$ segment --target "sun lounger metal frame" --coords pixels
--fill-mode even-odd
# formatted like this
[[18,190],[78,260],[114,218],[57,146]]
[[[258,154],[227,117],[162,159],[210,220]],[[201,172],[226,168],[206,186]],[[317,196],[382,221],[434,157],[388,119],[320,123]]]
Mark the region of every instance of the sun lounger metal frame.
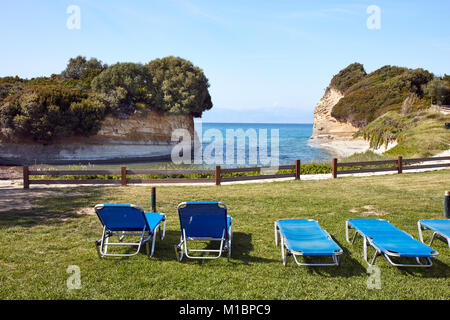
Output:
[[[102,238],[96,241],[95,242],[98,254],[101,258],[106,256],[119,257],[130,257],[138,254],[142,245],[146,244],[146,251],[149,258],[153,257],[155,246],[155,234],[158,229],[160,235],[160,239],[163,240],[165,236],[166,215],[161,213],[158,214],[163,215],[161,222],[163,222],[163,230],[161,235],[160,223],[158,223],[154,230],[148,230],[147,225],[140,231],[133,232],[121,231],[114,231],[108,230],[107,226],[103,222],[97,210],[101,209],[106,205],[102,204],[97,204],[94,208],[99,218],[103,225],[103,229]],[[128,254],[108,253],[108,246],[136,246],[137,248],[135,252]],[[139,242],[123,242],[124,236],[140,236]],[[145,220],[144,210],[142,207],[132,204],[128,205],[142,212]],[[119,236],[119,242],[110,242],[109,238],[113,236]],[[150,251],[149,245],[149,241],[152,237],[152,246]]]
[[[388,262],[392,265],[398,267],[431,267],[433,264],[430,257],[423,257],[427,260],[427,264],[423,264],[420,260],[421,257],[415,257],[418,264],[404,264],[396,263],[392,261],[391,257],[399,258],[401,255],[395,252],[387,251],[382,250],[373,243],[373,239],[367,236],[359,230],[349,225],[349,220],[346,220],[346,238],[347,242],[353,244],[357,235],[361,235],[363,239],[363,253],[364,259],[369,266],[373,266],[378,256],[383,255]],[[368,245],[374,248],[375,252],[370,263],[368,260]],[[349,229],[355,229],[355,234],[350,242],[349,235]],[[404,231],[399,229],[402,233],[403,232],[408,235],[415,240],[412,236]],[[434,251],[433,257],[438,256],[438,252]],[[382,221],[388,221],[384,219],[375,219]]]
[[[428,226],[422,224],[422,221],[425,221],[423,220],[419,220],[417,224],[418,224],[419,237],[421,242],[425,243],[423,239],[423,235],[422,231],[425,230],[429,230],[433,231],[433,234],[432,235],[429,243],[428,246],[431,246],[436,236],[439,236],[446,240],[450,249],[450,237],[438,231],[433,229]],[[450,220],[439,219],[438,220],[450,221]]]
[[[228,254],[227,259],[230,260],[231,256],[232,232],[233,221],[232,217],[227,216],[227,207],[224,203],[219,201],[220,202],[184,202],[180,203],[177,207],[178,213],[180,208],[187,205],[196,204],[212,204],[217,203],[218,206],[222,206],[223,209],[225,209],[226,225],[227,230],[228,228],[228,234],[226,234],[226,230],[224,230],[220,238],[206,237],[186,237],[186,230],[182,226],[180,218],[181,232],[180,243],[175,246],[175,251],[177,258],[177,260],[181,262],[183,259],[184,255],[191,259],[216,259],[222,256],[222,254],[226,253]],[[219,249],[192,249],[188,248],[188,241],[219,241],[220,243]],[[212,256],[195,256],[188,254],[193,252],[216,253],[216,255]],[[231,220],[228,226],[228,218]]]
[[[282,262],[285,267],[287,264],[287,256],[292,255],[295,263],[299,266],[339,266],[343,250],[336,251],[332,254],[328,255],[320,255],[323,256],[331,256],[334,263],[305,263],[298,261],[297,256],[320,256],[318,255],[314,255],[306,254],[303,252],[289,249],[286,245],[286,240],[284,235],[282,234],[278,225],[278,222],[284,220],[301,220],[293,218],[294,219],[282,219],[275,221],[274,225],[275,241],[275,245],[278,246],[278,234],[280,237],[281,252]],[[325,233],[327,239],[333,241],[334,241],[329,233],[325,229],[321,228]],[[302,220],[315,221],[318,223],[317,220],[311,219],[300,219]]]

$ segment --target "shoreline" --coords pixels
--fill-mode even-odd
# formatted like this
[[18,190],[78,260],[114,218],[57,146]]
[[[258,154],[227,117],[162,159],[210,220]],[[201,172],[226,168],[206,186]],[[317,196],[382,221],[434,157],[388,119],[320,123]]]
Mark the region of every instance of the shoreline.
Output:
[[370,150],[371,151],[378,154],[381,154],[396,146],[397,142],[390,143],[386,149],[384,146],[378,149],[374,149],[370,147],[370,143],[362,138],[350,139],[341,139],[328,135],[323,137],[313,136],[309,139],[308,144],[313,147],[318,148],[323,148],[333,153],[336,157],[341,158],[349,157],[354,154],[360,153],[364,153]]
[[316,148],[322,148],[327,150],[334,154],[337,158],[347,157],[352,155],[356,153],[364,153],[370,149],[369,142],[361,139],[350,140],[336,139],[329,137],[311,137],[308,142],[309,145]]

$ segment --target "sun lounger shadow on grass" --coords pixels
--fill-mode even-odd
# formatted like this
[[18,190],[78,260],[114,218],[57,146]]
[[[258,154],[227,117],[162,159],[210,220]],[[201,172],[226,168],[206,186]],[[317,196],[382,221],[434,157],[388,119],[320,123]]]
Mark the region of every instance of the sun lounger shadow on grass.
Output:
[[[356,259],[352,256],[353,252],[349,250],[333,237],[333,240],[341,247],[343,251],[341,260],[339,268],[330,268],[326,266],[307,266],[308,273],[313,274],[324,275],[330,277],[350,278],[356,276],[362,276],[367,274],[367,269]],[[308,258],[304,261],[309,261]],[[315,260],[317,263],[317,258]],[[314,260],[309,260],[312,262]]]
[[[231,265],[230,267],[234,265],[248,265],[254,263],[272,263],[277,262],[277,260],[259,256],[253,254],[254,247],[252,243],[253,239],[253,235],[250,233],[238,232],[234,231],[233,233],[232,252],[229,263],[227,260],[221,260]],[[180,232],[171,230],[166,232],[166,238],[164,242],[161,242],[158,256],[154,259],[159,260],[175,261],[174,254],[173,244],[180,240]],[[213,242],[207,242],[198,244],[198,248],[209,250],[215,250],[218,248],[218,244]],[[211,265],[209,260],[204,259],[189,260],[188,263],[195,263],[201,265]]]
[[233,257],[232,255],[233,260],[236,260],[247,265],[251,263],[273,263],[278,260],[269,258],[258,256],[252,253],[254,251],[254,247],[252,243],[253,239],[253,234],[240,232],[235,232],[233,236],[234,237],[233,244]]

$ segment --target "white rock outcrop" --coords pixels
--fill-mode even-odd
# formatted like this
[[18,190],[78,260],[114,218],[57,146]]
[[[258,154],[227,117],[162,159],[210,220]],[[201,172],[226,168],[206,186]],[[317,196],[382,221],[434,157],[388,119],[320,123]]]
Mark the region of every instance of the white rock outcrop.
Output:
[[150,112],[144,117],[137,117],[133,116],[127,119],[119,119],[108,115],[103,122],[100,130],[96,135],[89,137],[72,137],[58,140],[46,145],[32,142],[0,144],[0,164],[34,164],[86,162],[137,160],[157,159],[168,158],[176,142],[171,142],[173,130],[184,129],[188,131],[192,138],[196,137],[192,115],[167,115],[154,112]]

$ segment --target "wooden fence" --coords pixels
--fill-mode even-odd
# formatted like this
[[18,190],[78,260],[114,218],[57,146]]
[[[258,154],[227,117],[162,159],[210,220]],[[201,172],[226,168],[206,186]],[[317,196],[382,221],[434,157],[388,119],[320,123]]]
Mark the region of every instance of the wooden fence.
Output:
[[[296,179],[300,179],[300,160],[296,160],[295,165],[287,165],[279,166],[277,171],[282,170],[293,170],[293,173],[272,173],[264,172],[264,167],[230,168],[222,168],[218,166],[214,169],[178,170],[130,170],[125,167],[121,167],[121,170],[47,170],[31,171],[28,166],[23,166],[23,188],[28,189],[31,184],[84,184],[88,185],[97,184],[115,184],[125,186],[129,184],[183,183],[214,183],[219,186],[223,182],[238,181],[292,177]],[[31,176],[63,176],[65,175],[87,176],[92,175],[120,175],[120,179],[30,179]],[[134,179],[129,176],[138,175],[193,175],[191,174],[208,175],[214,176],[211,178],[169,178],[165,179],[161,178],[153,179]],[[244,173],[246,172],[255,172],[257,175],[235,176],[227,176],[228,174],[237,173]]]
[[[379,172],[384,172],[395,171],[399,174],[406,170],[426,169],[450,167],[450,156],[444,157],[422,158],[403,159],[400,155],[396,160],[383,160],[377,161],[355,162],[339,162],[335,157],[332,162],[332,177],[337,178],[338,174],[372,173]],[[413,165],[414,164],[428,162],[435,162],[437,161],[449,161],[446,163],[425,164]],[[340,167],[344,167],[344,170],[339,170]],[[370,168],[363,168],[368,166],[373,166]]]
[[[295,164],[279,166],[277,171],[284,170],[292,170],[293,173],[273,173],[264,172],[264,167],[230,168],[221,168],[221,166],[217,166],[213,169],[179,170],[130,170],[125,167],[121,167],[121,170],[47,170],[31,171],[28,166],[23,166],[23,188],[28,189],[31,184],[84,184],[88,185],[97,184],[115,184],[125,186],[128,184],[149,184],[172,183],[215,183],[217,186],[224,182],[271,179],[292,177],[299,181],[300,175],[301,164],[300,160],[296,160]],[[344,174],[367,173],[384,172],[395,171],[400,174],[406,170],[439,168],[450,167],[450,156],[444,157],[404,159],[400,156],[395,160],[389,160],[358,162],[340,162],[335,158],[332,162],[332,177],[336,178],[340,175]],[[100,175],[118,175],[121,179],[30,179],[31,176],[63,176],[66,175],[75,175],[79,176]],[[193,175],[191,174],[206,175],[213,176],[208,178],[167,178],[139,179],[131,177],[137,175]],[[235,176],[229,175],[235,173],[245,173],[248,172],[257,173],[253,175]],[[437,161],[449,161],[445,163],[423,164],[416,163],[433,162]]]

